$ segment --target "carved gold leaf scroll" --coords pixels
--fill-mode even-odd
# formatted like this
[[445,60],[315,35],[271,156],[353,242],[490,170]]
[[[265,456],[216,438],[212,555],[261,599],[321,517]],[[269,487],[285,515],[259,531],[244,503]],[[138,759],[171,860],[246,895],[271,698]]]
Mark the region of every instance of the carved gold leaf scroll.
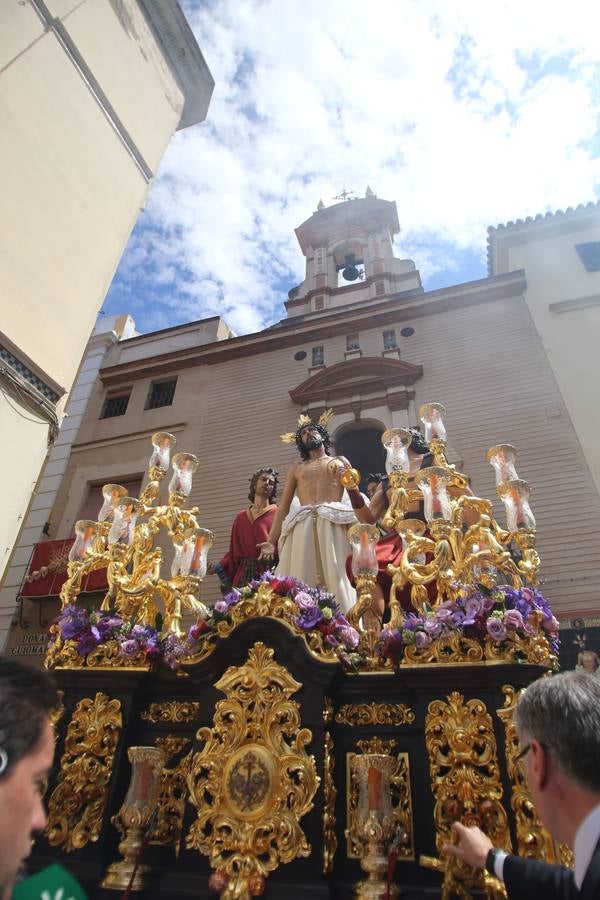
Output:
[[91,841],[96,841],[100,835],[107,798],[107,790],[112,772],[114,757],[122,726],[121,703],[99,692],[94,699],[86,698],[77,704],[67,729],[58,782],[49,799],[47,834],[48,842],[54,846],[62,846],[66,853],[81,848]]
[[[438,853],[445,843],[452,843],[451,824],[458,819],[467,826],[477,825],[488,834],[494,845],[510,850],[511,843],[507,815],[500,801],[503,793],[492,721],[483,702],[477,698],[465,702],[461,693],[453,692],[447,698],[448,703],[437,699],[429,704],[425,725],[425,735],[430,767],[431,786],[435,798],[434,819]],[[446,856],[443,863],[444,873],[443,896],[457,895],[469,898],[471,888],[476,885],[482,886],[482,877],[461,861],[452,856]]]
[[[398,861],[414,861],[415,857],[413,834],[413,824],[409,756],[405,751],[394,755],[395,740],[383,740],[376,737],[358,741],[357,745],[362,753],[375,753],[395,756],[397,764],[390,781],[392,807],[400,838]],[[352,760],[356,753],[347,753],[346,758],[346,815],[347,857],[352,858],[362,858],[365,848],[364,844],[355,840],[355,836],[358,832],[356,819],[359,796],[359,788],[357,780],[352,776]]]
[[333,740],[330,734],[327,730],[324,735],[324,794],[323,817],[323,873],[328,874],[332,871],[334,859],[338,844],[335,827],[336,826],[335,807],[337,795],[334,779],[335,764]]
[[412,709],[404,704],[387,704],[371,702],[370,704],[343,704],[335,716],[336,723],[352,726],[380,725],[391,726],[397,726],[414,723],[415,715]]
[[[183,820],[188,793],[187,778],[190,770],[192,754],[191,750],[173,766],[164,765],[161,775],[161,788],[158,803],[158,810],[156,826],[152,832],[150,843],[174,847],[177,855],[179,854]],[[165,752],[165,757],[167,764],[175,756],[179,754],[191,744],[190,739],[169,735],[156,738],[155,745]]]
[[501,688],[505,697],[503,709],[495,710],[504,727],[507,770],[512,787],[511,806],[514,812],[517,838],[517,853],[522,856],[536,858],[572,867],[574,863],[572,852],[566,845],[556,844],[537,816],[531,796],[527,787],[522,763],[516,760],[519,750],[519,743],[513,719],[513,715],[519,694],[512,685],[505,685]]
[[156,702],[150,703],[147,709],[143,710],[141,714],[141,718],[154,724],[167,723],[188,723],[192,722],[197,718],[200,707],[200,702],[168,700],[170,701]]
[[300,819],[311,809],[319,782],[314,757],[307,754],[304,747],[313,739],[310,729],[301,728],[299,704],[290,698],[301,686],[286,669],[275,662],[273,650],[258,641],[251,649],[245,665],[228,668],[216,685],[227,697],[216,705],[212,728],[200,728],[196,737],[205,744],[194,756],[188,782],[191,803],[199,810],[186,838],[187,847],[208,855],[212,867],[224,873],[230,881],[221,896],[225,900],[248,895],[249,883],[254,883],[282,864],[310,853],[310,846],[300,826]]

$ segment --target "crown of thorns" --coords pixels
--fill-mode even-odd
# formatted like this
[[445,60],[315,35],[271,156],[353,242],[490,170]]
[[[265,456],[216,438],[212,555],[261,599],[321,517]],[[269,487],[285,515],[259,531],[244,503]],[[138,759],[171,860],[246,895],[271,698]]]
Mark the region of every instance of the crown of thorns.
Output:
[[[298,432],[302,429],[308,426],[315,425],[310,417],[305,414],[301,414],[298,419],[296,431],[285,433],[281,435],[282,442],[291,444],[295,443]],[[326,429],[329,422],[334,414],[333,409],[326,409],[321,415],[316,424],[324,429]]]

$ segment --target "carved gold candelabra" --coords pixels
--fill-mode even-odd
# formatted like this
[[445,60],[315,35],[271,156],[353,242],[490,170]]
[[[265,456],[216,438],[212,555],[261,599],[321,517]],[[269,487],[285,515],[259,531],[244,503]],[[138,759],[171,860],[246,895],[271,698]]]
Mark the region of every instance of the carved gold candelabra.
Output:
[[164,751],[156,747],[146,747],[138,746],[128,748],[128,756],[132,766],[132,775],[128,791],[120,810],[112,820],[122,835],[118,848],[124,859],[110,865],[102,882],[102,886],[109,889],[122,891],[130,887],[134,892],[146,889],[152,881],[153,873],[150,866],[141,862],[145,837],[150,827],[153,814],[157,807],[161,786],[161,774],[165,759]]
[[[177,443],[175,437],[167,432],[157,432],[152,439],[153,449],[148,468],[148,482],[139,500],[128,496],[125,487],[110,483],[103,488],[104,503],[98,514],[98,521],[83,520],[76,523],[76,538],[69,556],[68,575],[61,592],[62,607],[74,602],[79,594],[83,578],[95,570],[106,568],[108,589],[101,606],[102,611],[113,609],[125,619],[135,618],[141,625],[154,625],[158,612],[164,613],[164,632],[181,636],[181,620],[184,609],[199,615],[205,610],[199,599],[200,586],[206,572],[208,551],[214,540],[213,532],[199,526],[197,518],[199,508],[183,509],[192,487],[192,477],[199,464],[197,458],[189,453],[176,453],[172,461],[172,475],[168,488],[168,501],[166,505],[156,505],[161,483],[169,468],[171,448]],[[166,529],[175,550],[169,578],[162,575],[163,549],[154,545],[161,529]]]
[[[516,453],[511,445],[499,445],[488,450],[488,458],[496,470],[497,492],[505,506],[508,528],[502,528],[494,517],[491,501],[471,495],[466,476],[449,463],[446,456],[447,442],[443,417],[445,410],[441,404],[431,403],[421,407],[419,413],[434,464],[418,472],[414,488],[409,488],[409,466],[402,449],[410,443],[411,433],[402,429],[390,429],[381,437],[388,454],[387,468],[390,475],[390,502],[383,524],[401,535],[404,550],[399,566],[389,566],[393,584],[390,600],[390,627],[401,627],[404,615],[397,595],[409,586],[411,605],[420,612],[426,604],[434,607],[444,601],[457,599],[466,584],[480,583],[491,588],[502,579],[518,589],[525,583],[536,584],[539,560],[535,547],[535,521],[529,505],[529,485],[518,477],[514,465]],[[416,503],[423,507],[427,531],[410,518],[410,512]]]
[[[390,780],[396,768],[396,760],[390,755],[379,753],[367,753],[354,756],[351,763],[352,773],[359,786],[359,796],[355,820],[356,833],[352,835],[353,839],[365,845],[365,850],[361,860],[361,866],[368,876],[367,880],[358,883],[355,887],[355,897],[359,900],[380,900],[385,894],[387,888],[386,879],[388,860],[388,847],[394,836],[397,824],[391,802]],[[399,893],[395,885],[390,885],[389,897],[397,897]]]

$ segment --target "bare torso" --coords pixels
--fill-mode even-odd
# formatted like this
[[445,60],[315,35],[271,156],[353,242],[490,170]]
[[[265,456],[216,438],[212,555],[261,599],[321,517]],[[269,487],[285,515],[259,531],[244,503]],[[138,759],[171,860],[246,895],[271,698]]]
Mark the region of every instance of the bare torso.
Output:
[[294,464],[288,473],[288,477],[296,480],[296,491],[299,501],[303,505],[313,505],[341,500],[343,491],[338,478],[328,472],[327,467],[331,457],[324,455],[323,456]]

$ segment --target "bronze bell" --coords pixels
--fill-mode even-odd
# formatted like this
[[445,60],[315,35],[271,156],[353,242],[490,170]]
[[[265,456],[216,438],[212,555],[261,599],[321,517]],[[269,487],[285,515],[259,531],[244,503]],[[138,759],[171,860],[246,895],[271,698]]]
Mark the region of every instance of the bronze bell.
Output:
[[342,273],[343,277],[346,281],[356,281],[359,277],[359,272],[355,264],[355,255],[352,253],[345,255],[345,266]]

